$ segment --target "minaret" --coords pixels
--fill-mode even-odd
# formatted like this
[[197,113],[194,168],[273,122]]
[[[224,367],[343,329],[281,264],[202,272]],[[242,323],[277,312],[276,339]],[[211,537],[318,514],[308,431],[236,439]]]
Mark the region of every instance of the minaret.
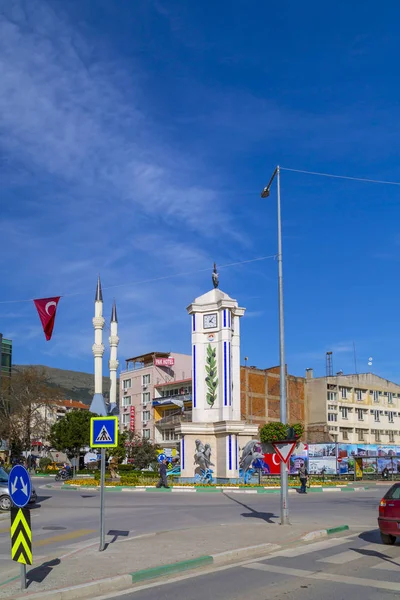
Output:
[[110,325],[110,338],[109,336],[110,352],[109,368],[110,374],[110,414],[114,413],[117,407],[117,370],[120,362],[117,359],[117,348],[119,343],[118,330],[118,322],[116,304],[114,299],[112,310]]
[[102,388],[103,379],[102,374],[102,360],[104,352],[104,346],[102,341],[103,329],[106,320],[103,317],[103,301],[100,275],[98,278],[95,299],[95,315],[93,319],[93,325],[95,332],[95,340],[92,349],[94,357],[94,379],[95,387],[93,399],[90,407],[90,411],[101,416],[107,416],[107,411],[103,397]]

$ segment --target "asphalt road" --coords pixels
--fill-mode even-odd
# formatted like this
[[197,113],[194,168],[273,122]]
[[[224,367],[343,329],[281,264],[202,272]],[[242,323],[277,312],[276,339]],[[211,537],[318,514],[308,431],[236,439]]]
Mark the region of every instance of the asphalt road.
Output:
[[[199,526],[205,523],[226,523],[243,521],[249,518],[261,519],[271,522],[279,522],[279,494],[256,495],[224,493],[217,494],[148,492],[106,492],[106,532],[118,531],[125,537],[149,532]],[[98,537],[100,497],[98,491],[69,491],[45,488],[45,481],[36,480],[35,484],[39,497],[39,503],[31,512],[32,518],[33,544],[35,555],[45,556],[56,551],[61,552]],[[329,526],[347,524],[366,530],[376,527],[377,506],[386,488],[381,488],[360,492],[329,492],[320,494],[294,495],[289,496],[291,522],[320,527],[322,522]],[[0,564],[9,557],[9,527],[7,521],[0,520]]]
[[398,599],[400,591],[400,545],[392,546],[384,546],[380,543],[379,536],[376,532],[356,533],[339,538],[326,538],[308,545],[278,552],[264,560],[247,561],[197,574],[187,574],[162,583],[147,584],[128,594],[124,593],[103,596],[97,600],[183,600],[204,600],[204,598],[217,598],[221,600],[288,600],[293,597],[299,600],[366,600]]

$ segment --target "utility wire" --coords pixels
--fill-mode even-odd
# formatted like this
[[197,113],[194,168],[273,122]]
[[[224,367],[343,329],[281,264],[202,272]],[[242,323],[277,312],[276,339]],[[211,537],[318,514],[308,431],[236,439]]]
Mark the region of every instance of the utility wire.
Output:
[[[155,282],[191,275],[202,272],[211,271],[209,267],[196,270],[178,273],[162,276],[157,278],[153,278],[108,286],[102,286],[102,290],[114,289],[118,288]],[[264,260],[276,258],[276,254],[272,255],[254,258],[218,266],[218,269],[223,269]],[[28,302],[32,302],[35,299],[31,298],[32,299],[0,301],[0,304],[8,304]],[[61,295],[61,297],[69,297],[86,294],[92,292],[92,289],[83,291]]]
[[304,170],[294,169],[290,168],[280,167],[281,170],[291,172],[320,176],[339,179],[349,180],[361,182],[389,185],[400,186],[400,182],[389,181],[355,177],[350,176],[338,175],[327,173],[315,172]]

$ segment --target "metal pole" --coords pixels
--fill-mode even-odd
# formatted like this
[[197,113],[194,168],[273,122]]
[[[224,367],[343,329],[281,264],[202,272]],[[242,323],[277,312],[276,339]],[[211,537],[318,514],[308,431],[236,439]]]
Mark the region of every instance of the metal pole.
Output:
[[[282,243],[281,203],[280,186],[280,168],[278,165],[276,170],[277,178],[277,211],[278,233],[278,290],[279,312],[279,340],[280,384],[280,421],[285,424],[287,419],[286,408],[286,375],[284,333],[284,312],[283,289]],[[282,461],[280,466],[281,476],[281,525],[289,524],[288,495],[288,476],[287,465]]]
[[26,566],[25,564],[21,564],[20,567],[20,574],[21,590],[25,590],[27,588],[26,581]]
[[104,496],[105,488],[105,469],[106,449],[102,447],[101,452],[101,461],[100,484],[100,543],[99,550],[100,552],[104,551],[105,545],[105,514],[104,516],[105,508],[104,502],[105,498]]

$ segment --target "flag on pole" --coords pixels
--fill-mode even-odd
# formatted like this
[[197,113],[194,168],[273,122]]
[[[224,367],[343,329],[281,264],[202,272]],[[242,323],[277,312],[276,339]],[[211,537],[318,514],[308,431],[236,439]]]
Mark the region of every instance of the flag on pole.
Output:
[[51,339],[54,326],[57,307],[60,297],[53,297],[51,298],[35,299],[34,302],[40,318],[47,342]]

